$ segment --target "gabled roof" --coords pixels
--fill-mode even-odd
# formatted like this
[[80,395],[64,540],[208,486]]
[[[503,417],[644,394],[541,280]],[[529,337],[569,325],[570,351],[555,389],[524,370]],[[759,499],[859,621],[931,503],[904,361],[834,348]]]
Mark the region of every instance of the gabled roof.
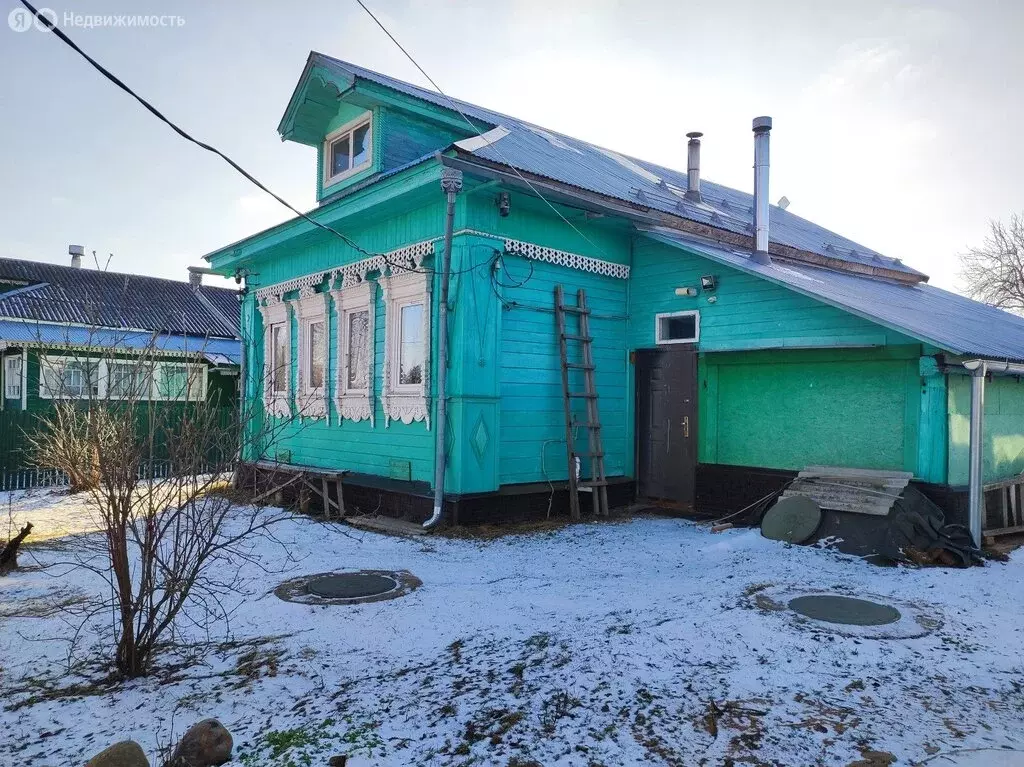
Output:
[[[702,203],[683,199],[687,186],[687,174],[615,152],[458,99],[451,99],[467,117],[504,129],[493,133],[493,140],[485,142],[474,139],[456,143],[455,148],[466,155],[620,200],[737,234],[753,234],[753,195],[701,179]],[[837,262],[887,270],[905,275],[912,280],[927,279],[925,274],[776,206],[771,206],[771,241]],[[360,78],[451,111],[451,102],[442,94],[313,51],[306,66],[321,66],[348,79]]]
[[41,322],[66,323],[91,327],[149,331],[182,336],[239,338],[240,311],[236,291],[206,286],[194,288],[187,282],[22,260],[0,259],[0,316]]
[[910,284],[777,260],[765,265],[759,264],[745,251],[702,242],[673,230],[659,227],[642,230],[648,237],[758,276],[915,338],[957,355],[980,357],[999,360],[1024,361],[1024,318],[925,283]]

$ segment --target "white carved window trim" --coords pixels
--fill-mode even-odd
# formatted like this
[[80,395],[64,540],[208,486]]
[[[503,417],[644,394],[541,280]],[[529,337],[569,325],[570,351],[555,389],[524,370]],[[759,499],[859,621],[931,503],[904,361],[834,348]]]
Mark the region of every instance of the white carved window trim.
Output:
[[11,399],[20,400],[22,396],[23,376],[22,357],[20,352],[16,354],[6,355],[4,358],[4,371],[5,399]]
[[[264,341],[263,398],[266,411],[274,416],[285,417],[290,415],[291,385],[291,350],[289,314],[287,304],[275,298],[271,298],[259,306],[263,321]],[[285,391],[275,391],[273,387],[274,361],[273,332],[275,327],[282,327],[284,334],[284,353],[286,358]]]
[[[327,307],[328,293],[316,293],[313,287],[301,289],[298,297],[293,302],[298,323],[298,368],[296,406],[300,417],[322,419],[327,417],[327,382],[329,378],[329,327]],[[311,329],[314,324],[322,324],[322,336],[321,341],[324,361],[323,382],[319,387],[312,386],[310,382],[311,371],[310,362],[312,355],[312,334]]]
[[[340,420],[369,420],[372,428],[374,424],[375,327],[376,283],[351,274],[345,276],[340,289],[332,291],[337,315],[337,359],[334,395],[335,408]],[[349,336],[348,319],[353,313],[367,311],[367,364],[366,377],[362,387],[349,389],[348,382]]]
[[[388,275],[381,280],[384,295],[386,316],[384,369],[383,374],[383,403],[386,425],[390,425],[390,420],[398,420],[406,424],[423,420],[430,429],[429,396],[431,357],[430,341],[431,335],[431,281],[424,271],[411,271]],[[400,367],[401,306],[420,302],[423,306],[423,365],[422,382],[411,386],[398,384]]]

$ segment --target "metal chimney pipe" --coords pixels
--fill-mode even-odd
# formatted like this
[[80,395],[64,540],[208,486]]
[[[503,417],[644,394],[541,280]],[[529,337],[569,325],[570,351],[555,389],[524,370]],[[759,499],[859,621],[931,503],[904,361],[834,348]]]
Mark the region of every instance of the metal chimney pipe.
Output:
[[71,266],[74,268],[82,268],[82,258],[84,254],[84,247],[80,245],[71,244],[73,245],[69,245],[68,252],[71,257]]
[[687,190],[684,196],[687,199],[697,202],[701,202],[700,183],[700,139],[704,133],[695,131],[686,134],[689,140],[688,145]]
[[769,169],[770,165],[769,152],[769,134],[772,127],[772,119],[768,116],[760,116],[753,119],[752,127],[754,134],[755,153],[754,170],[754,247],[753,261],[763,264],[770,264],[771,260],[768,253],[769,237]]

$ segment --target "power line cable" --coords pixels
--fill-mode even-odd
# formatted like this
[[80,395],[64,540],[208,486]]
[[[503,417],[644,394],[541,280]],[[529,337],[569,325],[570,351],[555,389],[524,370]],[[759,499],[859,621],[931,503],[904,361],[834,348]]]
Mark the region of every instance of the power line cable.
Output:
[[[445,93],[436,82],[365,4],[362,0],[355,0],[359,5],[417,69],[462,118],[478,137],[484,137],[482,134],[454,100]],[[549,201],[538,190],[507,158],[495,142],[489,145],[501,158],[505,165],[511,169],[519,179],[525,183],[533,193],[543,201],[555,214],[573,230],[600,253],[607,258],[605,251],[569,220]]]
[[55,35],[82,57],[108,80],[133,98],[155,117],[166,124],[181,137],[205,150],[218,156],[249,181],[298,216],[317,227],[334,234],[360,253],[369,256],[381,255],[369,252],[343,234],[332,227],[317,221],[293,206],[262,183],[226,154],[211,145],[196,139],[168,118],[160,111],[87,53],[51,21],[26,0],[21,0],[22,4]]
[[[227,163],[247,180],[308,223],[337,237],[359,253],[367,257],[381,257],[388,266],[407,272],[433,273],[433,269],[422,269],[410,268],[408,264],[395,263],[383,253],[374,253],[364,248],[347,236],[333,227],[318,221],[296,208],[257,179],[229,156],[215,147],[197,139],[176,124],[148,101],[87,53],[27,0],[21,0],[22,4],[44,25],[64,43],[77,53],[109,81],[133,98],[155,117],[164,123],[182,138],[219,157]],[[454,274],[473,271],[481,265],[474,265],[467,269],[450,272]]]

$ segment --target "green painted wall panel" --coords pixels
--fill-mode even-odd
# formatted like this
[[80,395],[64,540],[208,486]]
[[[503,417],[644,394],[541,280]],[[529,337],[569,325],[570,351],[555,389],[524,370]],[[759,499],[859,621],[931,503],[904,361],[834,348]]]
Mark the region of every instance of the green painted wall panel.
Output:
[[[500,291],[504,305],[501,332],[501,409],[500,484],[564,480],[568,475],[559,351],[553,307],[555,285],[562,284],[568,303],[576,303],[576,290],[585,288],[590,309],[600,418],[602,423],[607,476],[622,476],[630,470],[626,457],[632,455],[626,352],[626,281],[506,255]],[[586,422],[584,401],[576,400],[573,411],[578,422]],[[569,386],[574,390],[583,390],[582,373],[572,372]],[[580,426],[575,435],[581,450],[587,445],[587,431]],[[566,317],[570,333],[578,326],[575,315]],[[584,473],[591,470],[585,461]]]
[[[995,377],[986,383],[984,417],[984,482],[993,482],[1012,477],[1024,471],[1024,383],[1015,378]],[[970,377],[950,374],[948,390],[949,436],[948,452],[949,484],[961,486],[969,482],[969,438],[971,387]]]
[[[916,471],[917,454],[918,364],[916,359],[844,359],[841,351],[833,352],[835,359],[825,360],[802,351],[777,351],[769,355],[752,355],[746,363],[742,353],[705,355],[700,359],[700,396],[708,429],[701,429],[700,458],[702,462],[790,469],[798,469],[815,464]],[[717,364],[727,357],[726,364]]]
[[[704,351],[759,348],[856,346],[894,344],[916,344],[914,340],[840,310],[734,269],[656,242],[640,237],[635,244],[631,290],[635,299],[631,306],[630,343],[633,348],[652,347],[655,341],[655,314],[699,309],[701,326],[700,348]],[[709,274],[718,277],[718,290],[695,297],[675,296],[675,289],[681,287],[700,287],[700,276]]]

